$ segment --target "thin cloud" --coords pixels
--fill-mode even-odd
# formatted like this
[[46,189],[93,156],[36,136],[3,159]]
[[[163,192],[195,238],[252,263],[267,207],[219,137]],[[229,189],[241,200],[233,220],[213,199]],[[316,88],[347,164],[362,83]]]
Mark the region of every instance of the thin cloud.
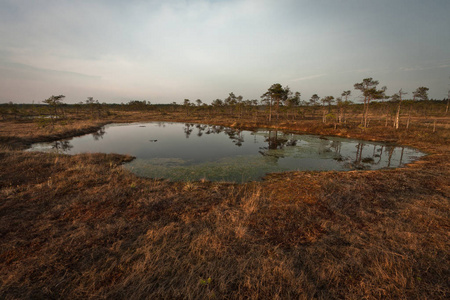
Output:
[[319,74],[317,75],[313,75],[297,78],[289,80],[293,82],[308,80],[322,77],[327,75],[329,74]]
[[69,71],[65,71],[50,69],[36,67],[29,65],[25,64],[8,62],[4,62],[3,65],[4,66],[11,69],[28,71],[32,71],[44,74],[49,74],[59,76],[66,76],[83,78],[90,79],[99,79],[102,77],[100,76],[84,74],[76,72]]
[[405,67],[401,68],[401,71],[409,72],[414,71],[421,71],[426,69],[428,68],[425,68],[416,66],[414,67]]
[[445,68],[450,67],[450,65],[449,64],[446,64],[438,66],[438,68]]
[[410,67],[403,67],[402,66],[401,71],[407,72],[416,71],[430,70],[437,69],[447,68],[450,67],[450,64],[442,64],[440,65],[431,66],[423,67],[418,66]]

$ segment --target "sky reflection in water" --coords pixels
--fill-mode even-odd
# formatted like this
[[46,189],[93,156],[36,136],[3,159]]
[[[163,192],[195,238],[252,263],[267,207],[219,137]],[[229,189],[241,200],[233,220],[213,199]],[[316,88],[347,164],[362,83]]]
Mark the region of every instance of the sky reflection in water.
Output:
[[254,180],[260,180],[266,173],[288,171],[314,171],[335,170],[340,171],[357,170],[368,170],[401,167],[426,154],[411,148],[335,137],[325,137],[309,135],[288,134],[275,130],[241,131],[221,126],[175,123],[152,122],[154,123],[112,124],[104,127],[96,133],[57,142],[34,144],[30,150],[74,154],[92,152],[129,154],[137,158],[123,166],[139,176],[155,178],[166,178],[172,180],[200,180],[244,182]]

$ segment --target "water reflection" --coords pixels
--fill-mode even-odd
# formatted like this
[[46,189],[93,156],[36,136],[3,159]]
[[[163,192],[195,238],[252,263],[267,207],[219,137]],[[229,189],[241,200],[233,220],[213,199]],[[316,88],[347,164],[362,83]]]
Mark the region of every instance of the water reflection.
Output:
[[168,178],[174,180],[198,180],[204,178],[211,180],[241,181],[258,180],[267,173],[297,170],[336,170],[340,171],[353,170],[369,170],[385,168],[400,167],[423,155],[414,149],[386,144],[332,137],[324,137],[286,133],[276,130],[262,130],[246,131],[222,126],[186,123],[156,123],[109,125],[93,134],[51,143],[34,144],[30,151],[49,151],[72,154],[87,152],[97,152],[129,154],[137,158],[125,167],[141,176],[161,178]]
[[94,133],[92,135],[94,139],[94,140],[98,141],[99,139],[103,139],[103,137],[106,133],[105,129],[103,126],[101,129]]
[[[341,154],[342,148],[342,141],[330,139],[325,137],[319,137],[319,141],[317,145],[317,153],[319,156],[331,154],[333,160],[342,164],[346,169],[365,170],[373,169],[374,167],[383,163],[387,163],[385,167],[403,167],[403,158],[405,147],[398,147],[390,145],[380,145],[374,144],[372,154],[365,150],[371,145],[364,142],[357,142],[354,147],[355,149],[353,158],[346,150],[345,156]],[[259,149],[259,153],[264,156],[270,156],[276,158],[284,158],[286,154],[286,151],[269,151],[272,150],[282,150],[288,147],[302,147],[298,144],[300,141],[296,135],[292,134],[289,135],[281,133],[281,136],[278,131],[271,131],[269,130],[264,140],[267,144]],[[397,164],[393,165],[393,155],[397,149],[401,149],[400,159],[399,159]],[[383,151],[386,151],[387,155],[383,161]]]
[[204,134],[210,135],[211,134],[217,134],[224,133],[232,142],[234,144],[239,147],[243,145],[244,141],[243,135],[241,130],[226,127],[222,126],[210,125],[199,124],[195,124],[185,123],[183,129],[186,138],[189,138],[195,127],[197,130],[197,136],[200,137]]
[[[342,141],[326,137],[318,136],[319,141],[316,154],[321,155],[328,153],[333,155],[332,159],[337,162],[341,163],[346,169],[361,170],[369,170],[383,162],[383,150],[388,154],[386,159],[387,163],[385,167],[393,167],[392,162],[392,158],[394,153],[397,148],[401,148],[401,154],[396,167],[403,167],[403,161],[404,147],[397,147],[390,145],[371,144],[366,142],[359,142],[355,143],[355,152],[354,157],[348,156],[341,154],[342,148]],[[282,150],[288,147],[297,147],[299,142],[299,136],[294,134],[286,134],[277,130],[268,130],[264,135],[264,141],[265,145],[259,147],[258,153],[265,157],[271,157],[271,159],[266,159],[266,162],[276,163],[279,158],[284,158],[287,154],[283,151],[270,151],[273,150]],[[187,139],[195,127],[197,130],[197,136],[200,137],[204,134],[217,134],[224,133],[236,146],[241,147],[245,141],[243,133],[241,130],[222,126],[186,123],[183,129]],[[258,131],[254,131],[250,133],[254,138],[253,143],[258,143],[257,138]],[[369,146],[373,146],[373,150],[371,154],[364,150]]]
[[266,135],[264,142],[268,144],[265,146],[259,147],[260,150],[257,152],[266,157],[272,158],[267,160],[271,162],[272,163],[277,162],[279,158],[283,158],[284,156],[284,152],[280,151],[270,151],[273,150],[280,150],[284,149],[285,146],[287,146],[289,140],[283,137],[278,135],[278,131],[273,131],[269,130],[267,136]]
[[51,149],[54,150],[51,152],[61,153],[65,153],[70,151],[70,150],[75,146],[71,145],[70,141],[66,140],[62,140],[64,141],[56,141],[52,143]]
[[193,129],[190,127],[194,125],[192,124],[185,124],[184,131],[186,139],[187,137],[188,139],[191,134],[193,130]]

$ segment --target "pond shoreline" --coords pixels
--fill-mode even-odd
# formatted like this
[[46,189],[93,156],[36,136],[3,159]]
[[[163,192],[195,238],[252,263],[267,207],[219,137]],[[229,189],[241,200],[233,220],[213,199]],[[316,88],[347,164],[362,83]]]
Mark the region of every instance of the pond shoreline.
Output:
[[[400,144],[400,139],[393,137],[388,138],[379,136],[371,136],[369,128],[367,132],[359,131],[361,132],[349,131],[341,132],[339,129],[333,130],[329,128],[309,128],[309,130],[304,128],[298,128],[298,124],[285,124],[273,125],[261,123],[243,123],[222,121],[218,120],[214,122],[207,122],[207,120],[194,120],[187,118],[184,120],[172,120],[162,117],[160,118],[149,118],[148,120],[136,119],[110,120],[102,121],[98,124],[81,128],[73,129],[65,129],[61,132],[53,134],[46,134],[33,137],[23,138],[11,136],[8,137],[0,136],[0,143],[11,143],[22,148],[29,147],[32,143],[49,142],[76,137],[96,132],[106,125],[117,124],[127,124],[153,122],[191,123],[194,124],[213,125],[224,126],[241,130],[279,130],[286,133],[319,135],[324,136],[331,136],[356,139],[375,142],[389,143],[393,145],[404,146],[411,146],[408,142]],[[70,125],[63,125],[65,126],[70,127]],[[420,150],[428,151],[423,149]]]
[[[312,134],[297,134],[283,130],[269,129],[245,130],[219,125],[214,125],[161,121],[149,122],[110,123],[95,133],[47,143],[35,143],[28,151],[34,151],[76,155],[80,153],[108,153],[125,154],[135,157],[136,161],[125,167],[138,176],[150,178],[162,178],[174,181],[196,181],[201,180],[238,182],[259,181],[269,173],[316,171],[327,171],[376,170],[403,167],[421,158],[425,155],[414,148],[381,142],[377,142],[334,136],[324,136]],[[149,145],[147,141],[154,142],[159,141],[159,144]],[[151,137],[158,140],[147,140]]]

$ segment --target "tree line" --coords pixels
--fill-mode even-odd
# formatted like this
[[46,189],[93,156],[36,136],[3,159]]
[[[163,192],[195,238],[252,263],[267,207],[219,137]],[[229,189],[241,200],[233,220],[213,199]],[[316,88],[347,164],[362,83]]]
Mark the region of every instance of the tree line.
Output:
[[[185,98],[179,105],[175,102],[168,104],[153,104],[149,101],[131,100],[125,104],[111,104],[101,103],[92,97],[75,104],[64,104],[65,95],[52,96],[42,101],[43,105],[31,105],[37,115],[47,117],[47,121],[53,124],[56,120],[65,118],[67,109],[75,116],[82,115],[92,118],[99,118],[111,115],[111,110],[134,111],[141,111],[182,112],[188,117],[192,114],[201,114],[213,117],[218,115],[232,117],[258,120],[263,119],[268,123],[300,119],[321,119],[324,124],[331,123],[335,126],[345,124],[349,112],[360,117],[360,125],[364,128],[369,127],[371,106],[375,108],[379,119],[380,114],[385,117],[386,127],[390,122],[394,128],[398,129],[402,112],[405,108],[408,114],[407,127],[409,124],[413,105],[415,102],[416,114],[420,110],[426,113],[431,113],[432,108],[430,104],[438,101],[429,101],[428,87],[419,87],[411,93],[412,98],[405,100],[406,93],[402,89],[390,96],[386,94],[386,85],[378,89],[379,81],[372,78],[365,78],[360,82],[355,83],[353,87],[361,101],[356,103],[349,99],[352,94],[352,90],[345,90],[337,97],[330,95],[321,97],[317,94],[313,94],[308,100],[302,100],[300,91],[292,92],[289,86],[283,86],[279,83],[272,84],[260,97],[260,99],[245,100],[241,95],[237,96],[232,92],[224,99],[216,99],[208,104],[199,99],[192,101]],[[19,106],[9,103],[0,106],[0,113],[5,120],[10,116],[21,117]],[[446,100],[445,115],[448,114],[449,99]]]

